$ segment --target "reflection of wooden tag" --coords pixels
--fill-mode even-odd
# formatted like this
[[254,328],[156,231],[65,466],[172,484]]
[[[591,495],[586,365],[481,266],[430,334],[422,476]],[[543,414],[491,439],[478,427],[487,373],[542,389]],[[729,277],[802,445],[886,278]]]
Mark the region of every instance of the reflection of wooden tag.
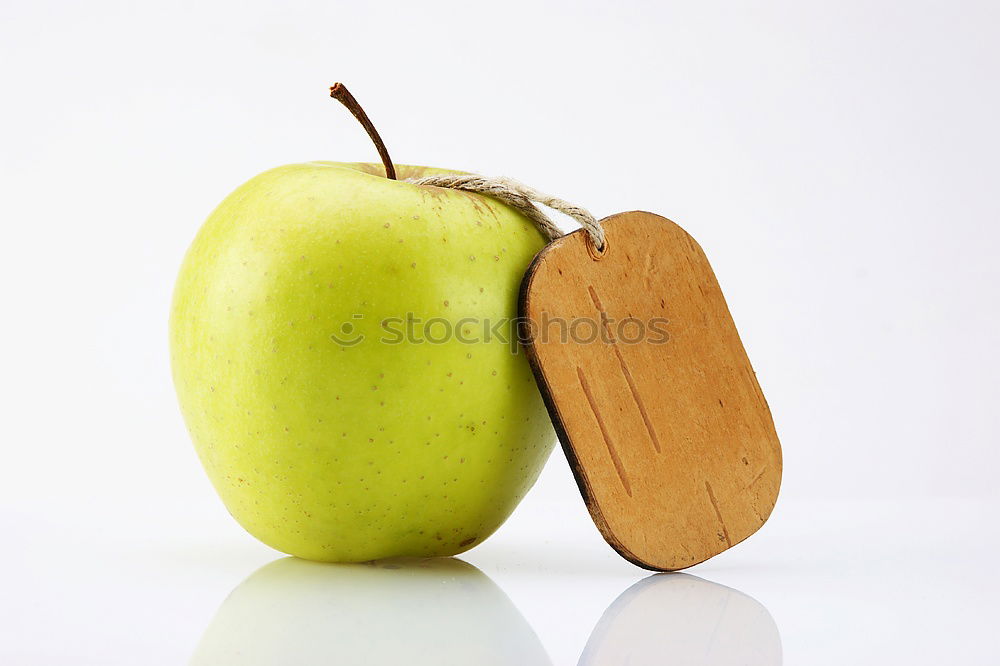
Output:
[[604,254],[598,253],[582,229],[556,240],[541,251],[529,268],[521,288],[521,315],[530,322],[531,340],[525,344],[537,380],[589,511],[605,539],[627,560],[652,570],[676,570],[704,561],[745,539],[763,524],[775,504],[781,477],[781,451],[771,416],[712,269],[700,247],[681,228],[665,218],[646,212],[627,212],[601,220],[608,240]]

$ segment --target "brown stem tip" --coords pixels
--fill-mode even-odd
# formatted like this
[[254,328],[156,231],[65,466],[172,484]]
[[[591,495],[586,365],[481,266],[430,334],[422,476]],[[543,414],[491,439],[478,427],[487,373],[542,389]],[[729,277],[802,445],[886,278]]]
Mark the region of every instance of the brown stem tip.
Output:
[[383,142],[374,126],[363,109],[354,97],[342,83],[336,82],[330,89],[330,96],[343,104],[354,116],[364,128],[375,145],[384,166],[387,179],[396,180],[395,169],[387,150]]

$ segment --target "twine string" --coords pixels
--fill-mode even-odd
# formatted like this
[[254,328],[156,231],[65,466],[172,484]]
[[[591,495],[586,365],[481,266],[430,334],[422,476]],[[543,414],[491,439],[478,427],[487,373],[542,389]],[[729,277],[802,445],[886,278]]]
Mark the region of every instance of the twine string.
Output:
[[447,174],[408,179],[406,182],[418,185],[427,185],[479,193],[495,198],[515,208],[531,219],[547,238],[551,241],[563,236],[562,232],[548,216],[534,204],[536,203],[563,213],[577,221],[586,232],[598,251],[603,251],[605,244],[604,231],[596,217],[585,209],[553,196],[545,194],[520,182],[504,177],[490,178],[472,174]]

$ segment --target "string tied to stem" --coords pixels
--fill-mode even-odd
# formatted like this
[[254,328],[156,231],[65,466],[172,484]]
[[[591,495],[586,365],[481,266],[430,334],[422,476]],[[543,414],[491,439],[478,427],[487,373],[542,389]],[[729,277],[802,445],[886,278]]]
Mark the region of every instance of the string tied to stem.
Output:
[[[410,184],[440,187],[478,193],[493,197],[515,208],[531,219],[547,238],[551,241],[564,235],[551,219],[535,205],[536,203],[565,214],[577,221],[587,233],[592,245],[599,253],[605,250],[605,234],[598,220],[587,210],[559,198],[548,195],[517,181],[503,177],[490,178],[473,174],[446,174],[407,179]],[[383,141],[367,114],[343,83],[339,82],[330,87],[330,96],[345,106],[365,129],[375,146],[383,163],[387,178],[393,180],[397,179],[395,168]]]
[[565,235],[542,210],[534,204],[539,204],[565,214],[578,222],[589,236],[595,248],[601,252],[605,247],[605,238],[604,231],[596,217],[587,210],[564,200],[541,192],[531,187],[512,179],[504,177],[486,177],[474,174],[444,174],[409,179],[405,181],[412,184],[433,186],[478,193],[493,197],[515,208],[531,219],[550,241]]

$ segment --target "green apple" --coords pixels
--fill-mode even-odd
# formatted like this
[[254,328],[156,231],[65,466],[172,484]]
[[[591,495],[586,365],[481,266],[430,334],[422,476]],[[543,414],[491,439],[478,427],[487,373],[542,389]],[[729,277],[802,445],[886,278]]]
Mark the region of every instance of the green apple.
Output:
[[[513,352],[511,327],[496,324],[515,319],[518,288],[525,269],[546,240],[529,219],[506,205],[485,196],[387,179],[380,165],[356,163],[312,162],[279,167],[259,175],[234,191],[208,218],[186,255],[176,284],[170,322],[170,346],[174,380],[183,415],[207,474],[231,514],[249,533],[280,551],[317,561],[355,562],[397,556],[445,556],[465,551],[495,532],[534,482],[556,439],[524,354]],[[397,165],[400,179],[446,171]]]
[[406,562],[393,561],[370,564],[323,564],[284,557],[263,567],[233,590],[205,631],[191,659],[191,666],[243,665],[370,664],[512,666],[552,666],[535,632],[508,598],[486,575],[467,563],[451,558]]

